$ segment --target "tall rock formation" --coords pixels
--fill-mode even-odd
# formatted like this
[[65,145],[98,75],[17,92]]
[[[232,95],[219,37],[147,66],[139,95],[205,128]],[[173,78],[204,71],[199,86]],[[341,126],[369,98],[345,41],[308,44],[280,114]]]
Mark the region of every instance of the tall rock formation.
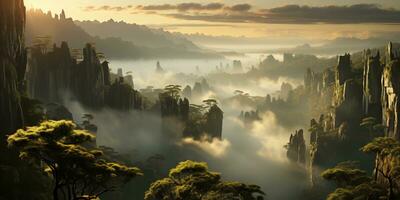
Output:
[[371,50],[364,51],[365,57],[363,75],[363,107],[364,115],[368,116],[373,117],[379,121],[381,120],[382,116],[381,95],[382,89],[381,82],[383,70],[383,66],[380,60],[380,53],[378,52],[375,56],[371,55]]
[[20,100],[24,85],[23,81],[26,67],[26,52],[24,44],[25,9],[23,0],[2,0],[0,3],[0,149],[5,146],[5,135],[10,133],[23,126],[23,115]]
[[91,44],[87,44],[83,50],[83,60],[79,62],[71,54],[67,43],[63,42],[59,48],[55,44],[51,50],[38,46],[32,48],[31,53],[30,64],[27,71],[28,91],[31,96],[45,102],[50,102],[65,103],[66,97],[71,98],[81,103],[83,106],[94,109],[99,109],[106,107],[122,110],[141,109],[142,105],[141,95],[133,89],[133,83],[130,75],[117,77],[110,73],[109,66],[107,61],[101,63],[95,49]]
[[382,79],[382,109],[383,117],[382,119],[383,123],[386,127],[387,132],[387,136],[395,138],[400,141],[400,102],[399,98],[400,92],[400,57],[397,53],[392,51],[392,45],[391,42],[388,46],[387,56],[387,62],[385,67],[384,67]]
[[301,129],[297,131],[296,131],[294,135],[292,134],[291,134],[289,142],[286,147],[287,147],[287,156],[290,161],[304,165],[306,161],[306,144],[304,139],[303,130]]
[[220,139],[222,138],[222,134],[223,116],[223,112],[217,105],[213,105],[206,114],[205,132],[208,136],[212,138],[216,138]]
[[339,56],[338,59],[338,64],[336,68],[336,83],[339,85],[343,85],[345,81],[351,78],[352,78],[351,63],[351,61],[350,54],[346,54],[342,56]]
[[48,188],[49,182],[46,182],[42,171],[36,169],[19,158],[17,152],[6,147],[6,135],[11,134],[18,129],[24,127],[24,117],[21,98],[24,94],[24,79],[26,67],[26,52],[24,44],[25,20],[25,9],[23,0],[1,0],[0,3],[0,186],[1,190],[0,195],[0,199],[14,200],[27,199],[49,199],[45,192]]

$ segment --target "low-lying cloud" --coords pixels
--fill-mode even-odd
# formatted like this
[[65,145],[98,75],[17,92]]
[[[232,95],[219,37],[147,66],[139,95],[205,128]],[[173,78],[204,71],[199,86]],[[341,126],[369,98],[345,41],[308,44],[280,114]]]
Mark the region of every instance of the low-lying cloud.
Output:
[[216,138],[213,138],[210,142],[207,137],[201,140],[195,140],[192,138],[185,138],[183,139],[182,140],[182,144],[185,145],[191,145],[196,147],[212,156],[216,157],[218,158],[223,156],[226,154],[227,150],[231,145],[229,141],[225,139],[221,140]]

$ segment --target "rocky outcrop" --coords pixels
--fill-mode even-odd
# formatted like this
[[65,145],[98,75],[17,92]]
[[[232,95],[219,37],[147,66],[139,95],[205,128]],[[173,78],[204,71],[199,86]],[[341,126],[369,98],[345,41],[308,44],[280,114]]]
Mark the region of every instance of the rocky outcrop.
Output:
[[223,116],[223,112],[217,105],[213,105],[206,114],[205,132],[208,136],[212,138],[216,138],[220,139],[222,138],[222,134]]
[[351,61],[350,54],[346,54],[342,56],[339,56],[338,59],[338,64],[335,69],[336,73],[335,78],[336,76],[336,84],[338,85],[342,85],[344,84],[346,80],[351,79],[353,76],[351,69]]
[[363,107],[364,115],[368,116],[373,117],[379,121],[381,120],[382,116],[381,95],[382,89],[381,82],[383,70],[383,66],[380,60],[380,53],[378,52],[375,56],[371,55],[371,51],[367,49],[364,53],[365,58],[363,74]]
[[400,141],[400,102],[399,98],[400,92],[400,55],[396,54],[392,49],[392,44],[389,44],[388,47],[387,58],[387,62],[385,67],[384,67],[382,79],[382,111],[383,117],[382,119],[383,123],[386,127],[387,132],[386,135],[390,137],[393,137]]
[[118,77],[111,75],[107,60],[101,63],[95,49],[91,44],[87,44],[83,50],[83,60],[79,62],[71,54],[67,43],[63,42],[60,48],[54,45],[52,50],[49,51],[41,46],[34,47],[31,52],[30,63],[27,74],[28,87],[28,91],[32,98],[36,98],[44,102],[52,102],[63,103],[66,99],[70,98],[79,102],[84,106],[93,109],[100,109],[106,107],[114,109],[124,110],[141,109],[142,105],[141,95],[133,89],[133,83],[130,75]]
[[346,80],[342,86],[339,86],[338,91],[341,95],[339,95],[335,106],[334,113],[330,113],[334,116],[334,121],[333,127],[339,127],[344,123],[348,123],[349,129],[353,130],[358,128],[363,117],[362,106],[362,86],[358,81],[354,80]]
[[297,131],[296,131],[294,135],[292,134],[291,134],[289,142],[286,146],[287,150],[287,157],[290,161],[304,165],[306,161],[306,144],[304,138],[303,130],[301,129]]
[[184,137],[188,137],[196,139],[203,139],[204,137],[210,139],[216,138],[221,139],[222,137],[223,111],[215,104],[210,105],[204,112],[204,107],[200,106],[190,105],[188,98],[180,98],[169,93],[164,91],[164,92],[159,94],[159,100],[161,112],[162,120],[162,127],[163,131],[169,134],[179,135]]
[[4,147],[5,135],[10,133],[23,126],[23,115],[21,107],[20,98],[24,85],[23,81],[26,67],[26,52],[24,44],[25,7],[24,6],[23,0],[5,0],[0,2],[0,123],[0,148]]

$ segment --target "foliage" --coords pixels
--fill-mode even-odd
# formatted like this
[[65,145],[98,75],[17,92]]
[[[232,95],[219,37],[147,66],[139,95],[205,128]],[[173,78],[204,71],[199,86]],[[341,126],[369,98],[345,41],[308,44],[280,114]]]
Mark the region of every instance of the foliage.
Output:
[[370,180],[365,171],[356,168],[356,164],[357,163],[348,161],[349,162],[343,162],[332,168],[325,170],[321,175],[324,179],[332,181],[335,181],[338,186],[340,187],[355,186]]
[[264,194],[261,190],[259,186],[253,185],[248,185],[236,182],[225,182],[221,180],[220,174],[208,171],[208,167],[206,163],[190,161],[180,162],[175,168],[170,170],[168,177],[155,182],[151,186],[145,195],[145,200],[207,200],[222,200],[235,199],[250,200],[263,199]]
[[102,157],[103,153],[101,150],[85,148],[85,144],[93,140],[95,137],[85,130],[78,130],[74,122],[61,120],[63,121],[44,121],[39,126],[29,127],[25,129],[21,129],[8,137],[8,145],[19,150],[19,154],[20,158],[30,161],[44,163],[44,169],[53,179],[53,197],[55,200],[60,199],[67,199],[71,200],[78,199],[95,199],[102,194],[106,192],[115,190],[118,185],[126,183],[132,178],[141,174],[140,169],[133,167],[129,167],[118,163],[106,161]]
[[51,47],[52,43],[53,40],[51,36],[38,36],[34,38],[33,43],[33,48],[34,48],[41,51],[44,55]]
[[327,200],[336,200],[369,199],[380,199],[381,197],[385,197],[386,189],[382,186],[371,180],[370,176],[367,176],[365,171],[356,168],[356,163],[352,162],[344,162],[339,164],[333,168],[325,170],[321,175],[324,179],[328,180],[335,181],[339,187],[333,192],[328,195]]
[[176,99],[179,99],[180,97],[181,87],[183,86],[177,85],[167,85],[164,89],[166,93]]
[[376,138],[371,142],[364,146],[361,150],[366,153],[375,153],[381,155],[379,156],[383,156],[391,154],[395,154],[398,152],[400,152],[400,143],[393,138],[387,137],[378,137],[380,138]]
[[369,136],[369,137],[373,138],[379,136],[381,136],[384,131],[384,126],[380,123],[373,117],[367,117],[361,120],[363,121],[360,124],[361,127],[363,127],[368,130]]
[[[373,153],[377,155],[377,158],[374,171],[375,171],[375,178],[368,177],[365,172],[355,167],[354,162],[339,163],[335,168],[328,169],[321,174],[322,177],[328,180],[335,181],[339,187],[339,188],[329,195],[327,199],[330,200],[364,199],[388,199],[390,200],[395,199],[396,191],[395,189],[396,181],[400,179],[400,143],[393,138],[387,137],[378,137],[360,149],[366,153]],[[373,119],[368,119],[364,119],[362,124],[368,126],[373,124]],[[378,183],[378,174],[384,181]]]
[[[364,146],[361,150],[367,153],[374,153],[377,155],[377,159],[375,167],[375,180],[380,175],[385,179],[388,186],[388,198],[393,200],[396,191],[394,191],[396,183],[400,178],[400,143],[393,138],[387,137],[379,137],[381,138],[376,138],[371,142]],[[383,166],[378,159],[385,159],[390,161],[386,164],[391,166]]]
[[207,100],[203,100],[203,104],[204,103],[206,108],[209,109],[213,106],[218,104],[217,100],[213,99],[205,99]]

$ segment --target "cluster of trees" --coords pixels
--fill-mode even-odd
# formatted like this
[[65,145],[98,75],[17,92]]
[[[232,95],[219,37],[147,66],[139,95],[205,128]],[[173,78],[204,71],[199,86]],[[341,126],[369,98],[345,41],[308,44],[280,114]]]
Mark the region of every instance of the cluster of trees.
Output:
[[38,126],[29,127],[19,130],[8,138],[8,144],[10,148],[15,148],[20,152],[19,157],[32,163],[42,165],[45,172],[51,176],[53,184],[53,200],[64,199],[68,200],[87,199],[96,199],[104,193],[117,189],[119,185],[127,182],[136,176],[142,175],[141,171],[135,167],[131,167],[115,162],[108,161],[102,158],[104,152],[99,149],[91,148],[87,147],[94,138],[92,134],[85,130],[79,130],[73,122],[63,120],[59,121],[44,121]]
[[162,199],[167,200],[224,200],[230,200],[234,199],[241,200],[263,200],[264,193],[258,185],[248,185],[237,182],[226,182],[221,180],[221,175],[218,173],[210,172],[206,163],[187,161],[179,163],[175,168],[170,170],[168,177],[155,182],[150,187],[145,196],[145,200],[158,200]]
[[[8,146],[13,149],[18,150],[20,158],[42,169],[50,178],[53,191],[52,195],[54,200],[86,200],[97,199],[105,193],[117,190],[121,186],[125,184],[135,177],[143,175],[140,169],[136,167],[131,167],[109,158],[108,153],[110,148],[101,147],[97,148],[90,144],[96,138],[90,132],[81,129],[71,121],[62,120],[60,121],[43,121],[37,126],[28,127],[20,129],[8,137]],[[146,193],[146,200],[156,200],[163,199],[168,200],[199,199],[228,199],[256,200],[263,199],[264,194],[258,185],[248,185],[236,182],[225,182],[221,180],[221,175],[214,172],[209,172],[207,164],[190,161],[181,162],[176,168],[170,170],[169,176],[152,184],[150,188]],[[91,120],[92,116],[88,114],[84,116],[87,121]]]
[[[400,143],[393,138],[387,137],[378,137],[371,142],[364,146],[361,150],[366,153],[374,153],[377,157],[373,177],[369,176],[366,171],[359,169],[356,163],[351,161],[340,163],[333,168],[328,169],[321,174],[322,177],[327,180],[334,181],[338,187],[335,191],[329,194],[327,200],[360,199],[373,199],[392,200],[400,198],[398,188],[398,180],[400,180]],[[383,159],[389,160],[389,162],[383,162]]]

